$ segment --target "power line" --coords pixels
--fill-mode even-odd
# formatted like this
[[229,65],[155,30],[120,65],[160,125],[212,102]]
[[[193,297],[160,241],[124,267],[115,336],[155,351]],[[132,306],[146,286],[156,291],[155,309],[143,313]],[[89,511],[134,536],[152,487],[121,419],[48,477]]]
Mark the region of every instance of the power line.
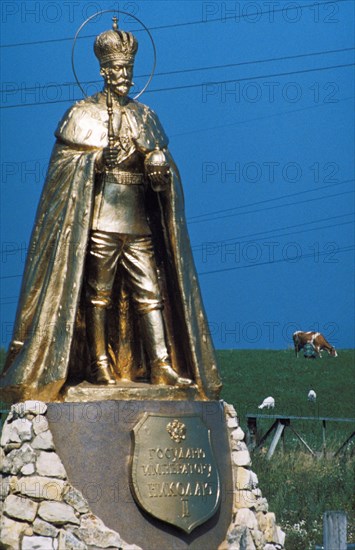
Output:
[[17,278],[22,276],[22,274],[19,274],[17,275],[1,276],[0,279],[3,279],[1,280],[6,279]]
[[[355,47],[349,47],[333,50],[324,50],[320,52],[308,53],[285,56],[266,59],[248,61],[235,63],[231,63],[220,65],[208,66],[192,68],[188,68],[170,71],[155,72],[154,76],[167,76],[175,74],[184,74],[194,72],[203,71],[216,70],[241,66],[251,65],[277,61],[281,61],[316,56],[323,55],[327,55],[335,53],[340,53],[348,51],[353,51]],[[6,94],[14,94],[20,91],[28,92],[42,90],[46,88],[46,85],[41,86],[9,90],[5,90]],[[57,87],[68,87],[77,86],[75,81],[56,84]],[[102,79],[83,81],[83,85],[97,84],[104,81]],[[145,78],[151,75],[148,74],[135,75],[135,78]]]
[[[298,256],[294,259],[288,258],[284,258],[276,260],[256,263],[241,266],[237,266],[225,268],[202,272],[199,272],[198,275],[200,276],[218,273],[237,270],[238,269],[243,269],[253,267],[273,264],[286,262],[295,263],[301,259],[312,257],[314,258],[314,253],[310,253],[308,254],[302,254]],[[338,249],[332,253],[346,252],[354,251],[355,247],[354,246],[349,246]],[[329,252],[326,251],[322,252],[318,252],[316,256],[322,256],[329,255]]]
[[225,84],[238,82],[252,80],[256,80],[264,78],[279,77],[315,72],[334,69],[351,67],[355,65],[355,63],[348,64],[338,65],[309,69],[305,69],[297,71],[293,71],[282,73],[276,73],[267,75],[263,75],[233,79],[226,80],[220,81],[212,81],[195,84],[153,89],[149,90],[149,89],[144,93],[150,93],[166,91],[173,91],[177,90],[195,88],[204,85]]
[[[299,231],[292,232],[284,234],[269,235],[265,235],[267,233],[286,230],[291,228],[298,227],[315,223],[319,223],[324,221],[341,218],[345,216],[354,215],[353,213],[349,213],[330,217],[294,225],[279,228],[275,228],[271,230],[265,230],[261,232],[225,239],[218,241],[213,241],[214,244],[221,245],[227,243],[227,242],[231,244],[244,242],[248,242],[249,239],[258,235],[264,235],[262,236],[253,240],[256,241],[266,238],[271,238],[289,236],[287,235],[294,234],[303,233],[316,230],[322,230],[328,228],[338,227],[339,226],[353,224],[353,221],[345,222],[318,227],[315,227]],[[192,246],[192,250],[195,251],[202,250],[204,245],[198,245]],[[22,275],[14,275],[12,276],[8,276],[0,277],[2,279],[15,277],[19,277]],[[4,297],[3,300],[11,300],[17,297],[12,295],[11,297]],[[12,252],[19,252],[19,248]],[[247,239],[242,242],[241,239]]]
[[[351,51],[355,49],[353,46],[348,48],[343,48],[335,50],[326,50],[319,52],[300,54],[278,57],[266,59],[224,64],[225,65],[218,65],[184,69],[155,73],[155,76],[161,76],[184,73],[200,71],[220,69],[235,67],[240,66],[258,64],[262,63],[295,59],[314,56],[323,55],[327,55],[335,53],[339,53],[347,51]],[[138,77],[146,77],[150,75],[141,75]],[[100,82],[98,81],[92,81],[95,82]]]
[[[155,26],[156,27],[147,27],[151,31],[161,30],[208,23],[219,22],[236,19],[236,15],[225,17],[220,17],[212,19],[203,19],[194,21]],[[0,45],[0,48],[6,48],[53,43],[61,42],[72,41],[74,37],[65,37],[67,38],[62,38],[42,40],[27,42],[23,42]],[[323,6],[329,4],[339,4],[348,0],[330,0],[325,2],[317,2],[303,6],[295,5],[297,6],[288,6],[286,11],[292,11],[300,9],[304,9]],[[239,19],[250,18],[270,14],[270,9],[269,11],[253,13],[241,14],[239,15]],[[79,36],[78,39],[96,38],[97,34],[93,34],[91,35]],[[271,12],[273,13],[285,12],[286,7],[274,10]],[[143,28],[131,30],[131,32],[143,32]]]
[[[291,234],[307,232],[315,230],[320,230],[331,227],[335,227],[347,224],[355,223],[353,221],[345,222],[323,226],[310,228],[303,231],[297,231],[285,234],[265,235],[268,233],[273,233],[278,231],[282,231],[294,228],[302,227],[313,224],[346,217],[347,216],[354,216],[353,212],[343,214],[324,218],[307,222],[303,222],[299,224],[295,224],[287,226],[265,230],[254,233],[230,238],[217,241],[212,241],[216,244],[221,244],[239,242],[247,242],[251,238],[262,234],[262,237],[253,240],[260,240],[264,238],[282,237]],[[190,248],[193,250],[199,250],[203,248],[204,244],[195,245]],[[19,247],[12,250],[11,253],[23,252],[23,248]],[[16,297],[9,297],[5,299],[11,299]],[[241,241],[241,239],[246,239],[245,241]],[[0,278],[6,278],[5,276]]]
[[[323,197],[317,197],[303,201],[297,201],[290,203],[277,205],[273,205],[272,207],[263,208],[246,212],[235,212],[235,211],[267,203],[290,198],[295,196],[299,196],[308,193],[319,192],[319,190],[336,187],[344,184],[351,183],[355,179],[350,179],[339,182],[312,189],[280,196],[230,208],[215,211],[187,218],[188,223],[190,224],[216,220],[234,216],[240,214],[248,214],[276,208],[285,207],[296,205],[306,202],[310,202],[316,200],[321,200],[329,198],[337,197],[344,194],[349,194],[354,192],[354,190],[347,191],[331,195],[327,195]],[[351,214],[351,213],[338,216],[329,217],[300,224],[264,231],[263,233],[285,230],[295,227],[331,220],[346,216]],[[248,235],[240,236],[239,239],[258,235],[259,233]],[[225,213],[230,211],[230,214],[223,216],[215,216],[215,214]],[[15,277],[19,277],[17,276],[10,276],[0,277],[0,279]],[[234,239],[225,239],[220,242],[226,242]],[[323,230],[323,227],[318,228]]]
[[[279,263],[285,261],[291,261],[295,262],[296,259],[286,258],[282,259],[265,262],[255,263],[243,266],[237,266],[230,268],[226,268],[217,270],[213,270],[206,272],[198,273],[199,276],[208,274],[221,272],[228,271],[250,267]],[[338,249],[332,252],[327,251],[321,252],[317,252],[318,256],[328,255],[331,253],[335,254],[339,252],[344,252],[353,250],[355,247],[354,246],[350,247],[346,247],[342,249]],[[305,232],[315,230],[321,230],[327,228],[331,228],[343,225],[353,224],[355,222],[345,222],[343,223],[335,224],[323,227],[317,228],[312,228],[308,230],[305,230]],[[297,260],[310,257],[314,257],[314,253],[309,254],[305,254],[300,256],[297,256]],[[0,305],[10,305],[18,302],[18,300],[7,302],[0,302]],[[17,278],[23,275],[12,275],[14,276],[1,277],[1,279],[12,278]],[[4,297],[3,300],[11,300],[17,297]],[[223,241],[220,241],[213,244],[223,243]],[[263,238],[258,238],[260,239],[255,239],[255,241],[261,240]],[[281,235],[282,236],[286,236],[289,234]]]
[[[249,239],[261,235],[263,236],[260,238],[267,238],[283,236],[300,232],[304,232],[316,230],[319,230],[330,227],[334,227],[345,224],[354,223],[352,222],[344,222],[340,224],[335,224],[326,226],[309,228],[303,231],[297,231],[285,234],[267,235],[266,234],[295,228],[302,227],[316,223],[319,223],[336,219],[343,218],[347,216],[353,216],[355,213],[347,213],[349,214],[344,214],[325,218],[308,222],[304,222],[299,224],[295,224],[287,226],[265,230],[251,234],[244,235],[240,235],[236,237],[232,237],[227,239],[223,239],[218,241],[214,241],[215,244],[223,244],[228,243],[241,242],[241,239]],[[192,246],[192,250],[199,250],[203,248],[204,244],[202,244]]]
[[[292,197],[297,196],[303,195],[307,193],[317,192],[321,189],[331,188],[346,184],[355,181],[354,179],[350,179],[340,182],[334,183],[323,186],[320,188],[311,189],[300,192],[293,193],[286,195],[281,195],[281,196],[268,199],[234,207],[210,212],[205,214],[196,215],[188,218],[188,221],[195,220],[204,217],[222,213],[229,212],[263,204]],[[287,206],[286,204],[281,206]]]
[[[304,230],[292,231],[287,233],[272,235],[261,237],[256,238],[251,241],[250,239],[244,240],[234,240],[235,238],[229,243],[230,239],[223,241],[206,241],[206,243],[198,246],[197,251],[207,251],[206,246],[209,245],[216,245],[218,246],[226,244],[234,244],[238,244],[253,243],[267,239],[280,238],[291,235],[297,235],[303,233],[308,233],[312,231],[320,231],[329,228],[333,228],[346,225],[354,225],[354,221],[347,222],[343,222],[336,224],[330,224],[325,226],[309,228]],[[195,251],[195,246],[191,248]],[[264,244],[273,244],[267,242]]]
[[[171,133],[170,136],[172,138],[183,136],[191,134],[204,132],[219,129],[226,128],[257,121],[272,118],[283,115],[296,113],[315,108],[329,106],[329,103],[321,103],[302,108],[275,113],[268,115],[260,117],[256,117],[252,119],[248,119],[222,125],[216,125],[212,127],[206,127],[188,131],[176,133],[176,134]],[[19,161],[23,163],[35,161],[44,160],[48,161],[50,157],[44,157],[37,159],[30,159]],[[337,100],[337,104],[344,101],[354,100],[354,95],[349,97]],[[353,181],[352,179],[347,181]]]
[[211,218],[204,220],[198,220],[190,222],[189,221],[189,225],[196,223],[199,223],[209,221],[214,221],[231,217],[238,215],[243,215],[262,212],[263,211],[292,206],[315,201],[319,201],[344,195],[354,193],[355,190],[349,190],[351,191],[346,191],[339,193],[322,197],[317,197],[310,199],[306,199],[301,201],[297,201],[283,205],[276,205],[255,210],[244,212],[238,212],[216,217],[215,218]]
[[[231,127],[258,121],[265,120],[279,116],[302,112],[310,109],[328,106],[334,103],[322,102],[324,103],[319,103],[309,106],[298,109],[289,110],[280,112],[274,113],[270,115],[261,116],[250,119],[242,120],[234,122],[227,124],[219,125],[215,125],[211,127],[207,127],[181,132],[174,134],[170,134],[171,138],[175,137],[179,137],[203,132],[212,131],[219,129]],[[345,101],[354,100],[354,96],[349,97],[337,100],[336,103],[339,103]]]
[[[248,240],[240,241],[240,239],[247,239],[256,235],[264,233],[268,233],[274,231],[278,231],[283,230],[294,227],[301,226],[313,223],[320,223],[318,222],[339,218],[346,216],[353,215],[353,213],[347,213],[349,214],[344,214],[310,222],[306,222],[302,224],[298,224],[281,228],[274,229],[243,236],[224,239],[221,241],[214,241],[213,243],[217,245],[232,241],[231,244],[234,244],[233,241],[237,243],[244,242],[248,242]],[[287,233],[285,234],[264,236],[254,239],[254,241],[261,240],[265,238],[269,238],[282,237],[287,236],[291,234],[295,234],[307,232],[315,230],[322,230],[327,228],[331,228],[346,225],[353,224],[353,221],[332,224],[325,226],[310,228],[303,231],[299,231]],[[22,277],[22,274],[17,275],[1,276],[0,279],[6,279]],[[204,245],[202,243],[201,245],[192,246],[192,250],[202,250]],[[5,299],[11,299],[14,297],[2,298]],[[18,249],[13,251],[15,252],[21,249]]]
[[[346,64],[331,66],[300,70],[298,71],[293,71],[263,75],[239,78],[227,80],[204,82],[196,84],[178,86],[162,88],[158,88],[150,90],[149,89],[144,93],[151,93],[169,91],[174,91],[184,89],[188,89],[197,88],[206,85],[226,84],[252,80],[264,79],[276,77],[280,77],[321,71],[352,67],[355,63],[349,63],[351,64]],[[4,106],[0,109],[7,109],[21,107],[36,106],[41,105],[72,102],[81,100],[83,98],[72,98],[72,99],[37,102]]]

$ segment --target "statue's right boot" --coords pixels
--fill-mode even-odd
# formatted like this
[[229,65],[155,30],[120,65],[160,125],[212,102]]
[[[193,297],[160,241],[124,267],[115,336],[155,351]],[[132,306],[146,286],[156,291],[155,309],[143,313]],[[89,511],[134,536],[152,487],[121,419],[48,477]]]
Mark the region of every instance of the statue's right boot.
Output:
[[158,360],[151,368],[151,383],[154,385],[172,385],[182,387],[188,387],[193,384],[193,380],[183,377],[179,376],[177,372],[173,369],[169,363],[165,363]]
[[107,351],[106,315],[106,309],[101,307],[88,307],[86,310],[86,328],[91,360],[89,377],[90,376],[91,383],[105,385],[113,385],[117,383],[111,371],[110,363]]

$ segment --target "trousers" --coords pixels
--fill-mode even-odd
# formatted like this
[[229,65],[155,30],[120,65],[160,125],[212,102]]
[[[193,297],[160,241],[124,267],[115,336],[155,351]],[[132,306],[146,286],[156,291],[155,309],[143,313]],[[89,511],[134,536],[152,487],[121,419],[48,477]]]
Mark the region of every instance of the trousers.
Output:
[[152,240],[150,235],[146,236],[125,235],[100,231],[92,231],[89,243],[87,273],[87,303],[96,307],[109,308],[112,303],[112,290],[118,266],[123,269],[128,289],[132,298],[136,313],[143,314],[153,310],[162,308],[162,300],[158,282],[157,271]]
[[158,282],[157,270],[152,239],[150,235],[146,236],[127,235],[97,231],[92,231],[89,242],[86,289],[87,319],[87,332],[91,355],[93,363],[100,361],[108,356],[107,347],[106,312],[112,306],[112,291],[118,267],[123,270],[123,275],[137,316],[140,324],[144,347],[148,355],[152,368],[169,362],[162,311],[163,305]]

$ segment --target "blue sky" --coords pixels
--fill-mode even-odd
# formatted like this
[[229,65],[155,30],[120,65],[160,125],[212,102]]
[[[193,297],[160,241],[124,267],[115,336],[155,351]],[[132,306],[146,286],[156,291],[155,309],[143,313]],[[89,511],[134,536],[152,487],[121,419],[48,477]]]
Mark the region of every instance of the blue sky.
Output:
[[[319,330],[338,348],[354,347],[354,4],[352,0],[324,1],[216,1],[58,2],[18,2],[3,0],[1,7],[2,38],[1,241],[1,312],[1,346],[9,344],[28,241],[54,138],[56,125],[73,100],[82,98],[71,71],[71,40],[80,24],[96,11],[118,7],[139,17],[151,31],[158,52],[156,76],[141,100],[155,109],[170,138],[170,148],[181,172],[186,198],[186,211],[197,270],[216,348],[289,348],[294,330]],[[98,66],[92,51],[93,36],[111,26],[110,13],[85,28],[75,50],[77,71],[89,94],[100,89]],[[135,72],[137,91],[143,84],[152,64],[152,49],[147,36],[138,30],[139,49]],[[140,29],[137,23],[124,16],[119,25],[128,30]]]

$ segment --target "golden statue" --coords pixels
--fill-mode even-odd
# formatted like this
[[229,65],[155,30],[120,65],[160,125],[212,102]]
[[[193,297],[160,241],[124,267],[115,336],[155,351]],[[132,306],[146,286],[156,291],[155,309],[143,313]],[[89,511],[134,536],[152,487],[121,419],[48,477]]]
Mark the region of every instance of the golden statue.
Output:
[[63,387],[86,380],[94,384],[112,386],[134,382],[196,388],[199,399],[217,399],[221,385],[197,279],[185,222],[183,194],[178,171],[167,148],[168,140],[155,113],[146,106],[127,97],[132,84],[134,58],[139,44],[132,34],[114,28],[96,37],[94,49],[105,84],[103,91],[76,103],[66,112],[55,133],[56,139],[36,219],[24,274],[13,337],[1,382],[4,399],[19,400],[34,398],[49,401],[59,399]]

